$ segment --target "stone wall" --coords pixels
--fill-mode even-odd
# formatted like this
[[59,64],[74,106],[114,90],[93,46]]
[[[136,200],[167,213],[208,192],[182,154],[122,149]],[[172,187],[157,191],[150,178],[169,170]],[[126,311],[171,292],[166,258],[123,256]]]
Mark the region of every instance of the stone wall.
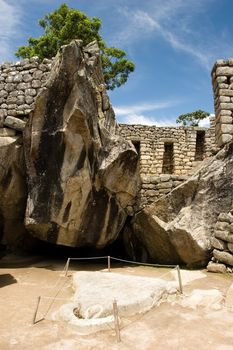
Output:
[[[118,131],[123,137],[133,142],[140,155],[140,175],[142,182],[142,186],[138,199],[139,206],[143,206],[157,199],[162,195],[166,194],[185,180],[203,160],[212,154],[212,150],[215,146],[215,142],[214,119],[211,122],[211,128],[187,127],[163,127],[136,125],[128,125],[120,124]],[[0,66],[0,137],[13,136],[21,132],[25,127],[29,114],[34,108],[35,100],[39,92],[45,85],[49,75],[53,61],[45,59],[41,63],[38,58],[27,59],[14,63],[5,63]]]
[[140,154],[140,165],[139,165],[142,187],[139,196],[139,202],[141,207],[152,202],[167,193],[187,179],[203,161],[205,159],[212,155],[212,152],[215,147],[215,139],[214,120],[212,119],[210,128],[190,127],[162,127],[138,125],[131,125],[119,124],[119,133],[128,140],[131,140]]
[[232,140],[233,136],[233,59],[226,60],[218,60],[215,64],[212,71],[212,80],[214,95],[214,101],[216,120],[216,144],[221,147],[228,142]]
[[223,213],[219,214],[218,220],[215,226],[214,232],[214,236],[212,239],[213,257],[207,268],[211,272],[233,272],[233,214],[232,216],[233,210],[228,213]]
[[[35,100],[40,90],[44,85],[51,69],[52,61],[45,59],[41,63],[37,57],[23,60],[15,63],[7,63],[0,65],[0,134],[1,136],[13,134],[15,129],[19,131],[22,130],[27,120],[27,116],[34,107]],[[8,130],[8,128],[12,129]]]

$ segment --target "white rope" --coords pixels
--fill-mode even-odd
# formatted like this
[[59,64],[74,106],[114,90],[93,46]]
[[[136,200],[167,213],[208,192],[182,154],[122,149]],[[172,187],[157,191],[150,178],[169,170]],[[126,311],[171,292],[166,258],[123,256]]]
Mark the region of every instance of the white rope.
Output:
[[110,258],[113,260],[124,262],[132,264],[141,265],[147,266],[158,267],[163,267],[174,268],[178,265],[168,265],[156,264],[146,263],[133,261],[117,258],[111,256]]

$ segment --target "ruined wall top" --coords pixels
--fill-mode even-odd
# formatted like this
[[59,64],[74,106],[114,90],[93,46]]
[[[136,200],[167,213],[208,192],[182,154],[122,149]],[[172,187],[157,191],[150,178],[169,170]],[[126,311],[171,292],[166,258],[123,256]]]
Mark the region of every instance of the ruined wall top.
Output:
[[5,63],[0,66],[0,126],[7,125],[8,117],[16,117],[23,120],[25,116],[29,114],[34,107],[35,99],[39,92],[39,91],[44,85],[48,77],[50,70],[51,70],[52,60],[45,59],[41,62],[38,57],[32,57],[34,58],[27,59],[13,63]]
[[216,140],[216,144],[220,147],[224,146],[225,144],[233,139],[233,58],[225,60],[218,60],[214,65],[212,72],[212,81],[214,96],[214,101],[216,120],[216,127],[215,132]]

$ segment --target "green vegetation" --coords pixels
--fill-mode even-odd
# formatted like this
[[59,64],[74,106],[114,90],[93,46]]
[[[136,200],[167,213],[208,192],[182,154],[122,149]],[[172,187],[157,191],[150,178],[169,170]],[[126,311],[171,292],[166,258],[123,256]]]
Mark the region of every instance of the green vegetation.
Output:
[[204,119],[210,115],[211,114],[202,110],[198,110],[196,111],[181,115],[176,119],[176,123],[182,123],[182,125],[187,126],[198,126],[200,121]]
[[17,57],[28,58],[35,56],[37,56],[41,59],[54,57],[61,46],[70,43],[71,40],[76,39],[81,39],[85,45],[95,40],[98,42],[101,52],[102,63],[104,76],[107,89],[113,89],[120,86],[126,82],[130,73],[133,72],[135,67],[133,62],[127,59],[125,52],[115,47],[107,47],[100,34],[99,33],[101,26],[101,21],[98,17],[89,18],[82,12],[76,9],[69,8],[66,4],[62,4],[57,10],[46,15],[39,21],[39,25],[43,28],[44,34],[38,38],[34,38],[30,37],[28,40],[28,45],[19,47],[18,51],[15,53]]

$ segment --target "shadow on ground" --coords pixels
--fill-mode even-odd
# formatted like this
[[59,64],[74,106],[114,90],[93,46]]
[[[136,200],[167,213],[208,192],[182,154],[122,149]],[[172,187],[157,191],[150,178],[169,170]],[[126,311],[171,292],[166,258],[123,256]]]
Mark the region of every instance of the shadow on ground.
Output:
[[17,280],[10,274],[4,274],[0,275],[0,288],[4,287],[11,284],[17,283]]

